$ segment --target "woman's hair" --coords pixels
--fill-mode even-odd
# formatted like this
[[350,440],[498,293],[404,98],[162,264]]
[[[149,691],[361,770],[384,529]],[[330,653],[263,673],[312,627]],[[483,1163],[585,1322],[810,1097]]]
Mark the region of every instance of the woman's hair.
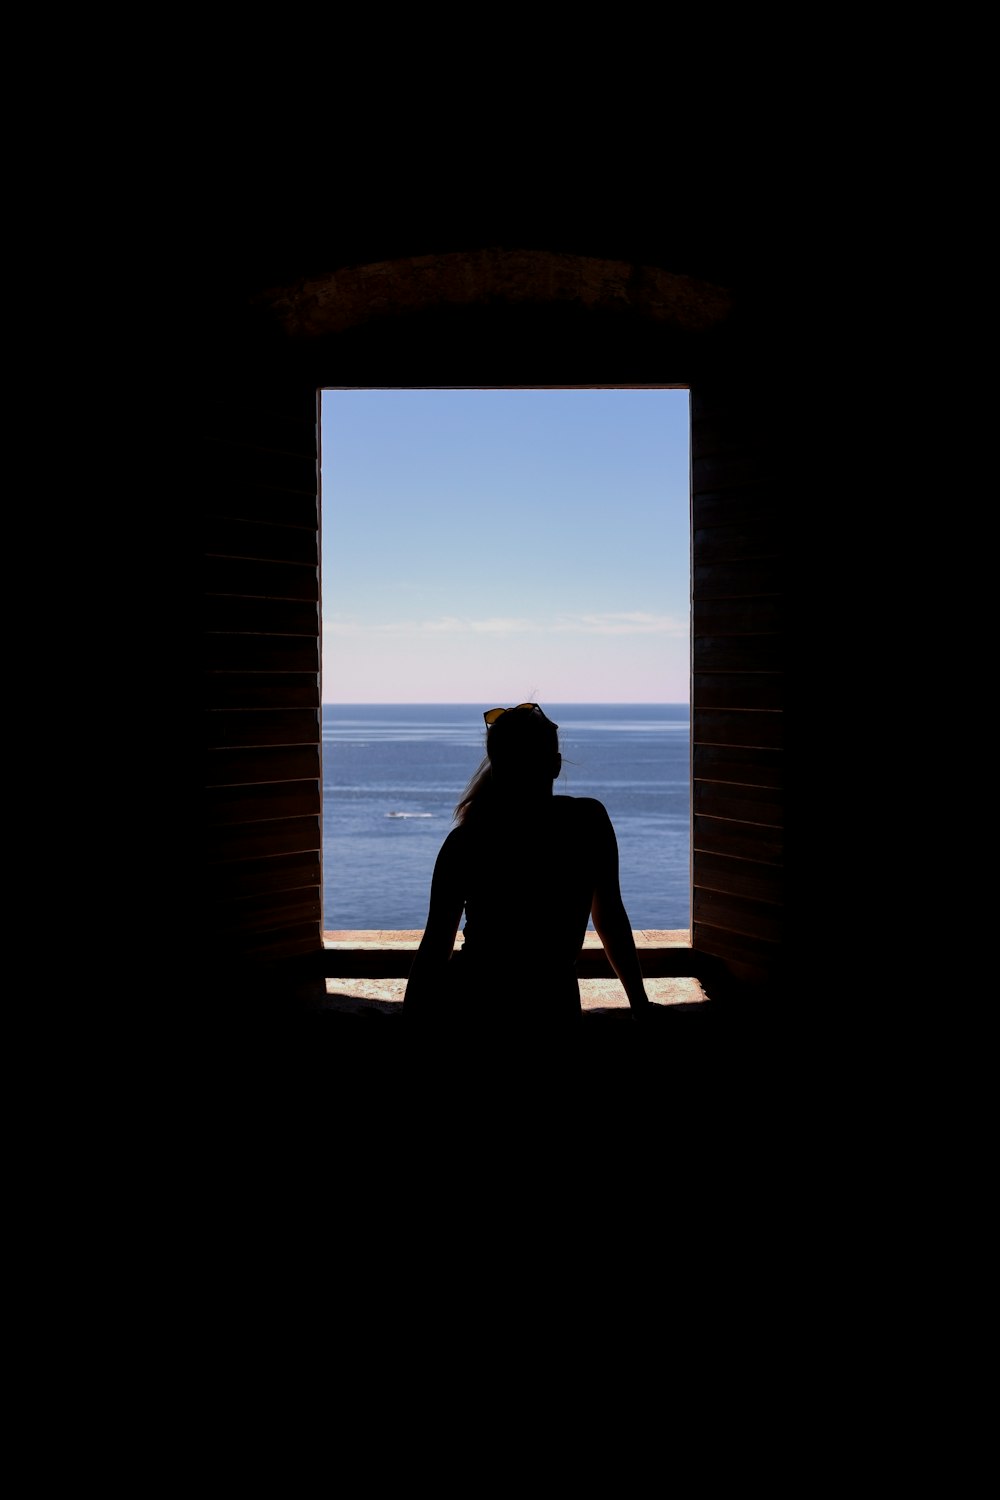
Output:
[[549,790],[560,768],[558,728],[535,704],[505,711],[489,726],[486,735],[486,755],[471,778],[454,811],[455,821],[463,823],[473,814],[478,816],[496,803],[498,798],[529,799]]

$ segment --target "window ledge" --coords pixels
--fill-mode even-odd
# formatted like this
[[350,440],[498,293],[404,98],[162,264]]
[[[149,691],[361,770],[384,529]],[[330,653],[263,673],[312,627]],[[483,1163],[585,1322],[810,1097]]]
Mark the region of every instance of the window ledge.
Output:
[[[325,955],[324,971],[328,977],[351,978],[406,978],[415,952],[422,936],[422,930],[355,930],[323,932]],[[633,934],[643,974],[647,978],[681,977],[696,971],[692,967],[695,956],[691,947],[689,930],[635,930]],[[597,933],[588,930],[577,965],[580,979],[615,979]],[[463,935],[458,933],[456,951],[462,947]]]
[[[352,1014],[393,1014],[401,1010],[409,968],[423,931],[354,930],[324,932],[326,1001],[321,1008]],[[656,1006],[689,1007],[705,1004],[708,998],[696,974],[697,967],[688,929],[680,930],[636,930],[634,935],[649,998]],[[627,998],[605,955],[598,934],[588,930],[577,967],[583,1012],[629,1011]],[[457,935],[456,950],[462,946],[462,934]]]

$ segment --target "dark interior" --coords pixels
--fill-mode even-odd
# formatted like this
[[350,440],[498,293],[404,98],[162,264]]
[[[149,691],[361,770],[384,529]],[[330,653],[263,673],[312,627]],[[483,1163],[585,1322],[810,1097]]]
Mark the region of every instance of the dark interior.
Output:
[[[204,791],[183,878],[187,1009],[206,1018],[320,1029],[333,1045],[357,1024],[315,1012],[328,972],[322,939],[319,623],[318,390],[338,386],[682,385],[692,392],[692,923],[686,964],[711,998],[700,1017],[679,1015],[659,1034],[750,1038],[770,1047],[776,1024],[787,1037],[800,1020],[800,978],[816,935],[818,773],[816,656],[799,649],[815,632],[826,586],[801,465],[808,394],[805,343],[822,339],[828,313],[821,289],[804,296],[802,268],[774,221],[744,221],[739,235],[727,231],[726,213],[649,230],[620,215],[596,223],[566,218],[557,231],[528,215],[449,228],[414,217],[386,231],[319,210],[255,236],[242,218],[193,252],[177,327],[189,372],[181,418],[185,476],[180,531],[202,573],[196,592],[202,699],[194,719]],[[593,1017],[592,1032],[621,1032],[620,1018]]]

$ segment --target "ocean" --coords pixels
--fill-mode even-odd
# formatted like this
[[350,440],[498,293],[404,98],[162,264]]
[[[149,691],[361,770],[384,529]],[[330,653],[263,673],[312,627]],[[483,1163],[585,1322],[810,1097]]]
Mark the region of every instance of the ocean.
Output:
[[[482,710],[472,705],[324,705],[323,710],[323,771],[324,929],[421,929],[425,924],[435,856],[453,824],[453,808],[485,752]],[[545,711],[559,726],[562,772],[554,785],[554,794],[596,797],[605,804],[618,836],[622,897],[633,929],[687,929],[690,925],[690,705],[628,705],[545,704]]]

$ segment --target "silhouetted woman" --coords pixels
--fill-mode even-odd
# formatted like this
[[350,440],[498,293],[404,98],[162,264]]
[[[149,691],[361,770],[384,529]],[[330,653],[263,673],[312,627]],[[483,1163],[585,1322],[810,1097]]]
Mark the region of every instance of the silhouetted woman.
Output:
[[[635,1015],[650,1010],[629,921],[620,893],[617,839],[605,806],[596,799],[553,795],[553,784],[561,769],[557,727],[535,703],[485,712],[487,753],[454,810],[457,824],[444,841],[434,867],[426,927],[407,982],[403,1013],[415,1019],[495,1027],[576,1024],[582,1011],[576,966],[590,917]],[[454,944],[464,910],[464,945],[456,953]]]

